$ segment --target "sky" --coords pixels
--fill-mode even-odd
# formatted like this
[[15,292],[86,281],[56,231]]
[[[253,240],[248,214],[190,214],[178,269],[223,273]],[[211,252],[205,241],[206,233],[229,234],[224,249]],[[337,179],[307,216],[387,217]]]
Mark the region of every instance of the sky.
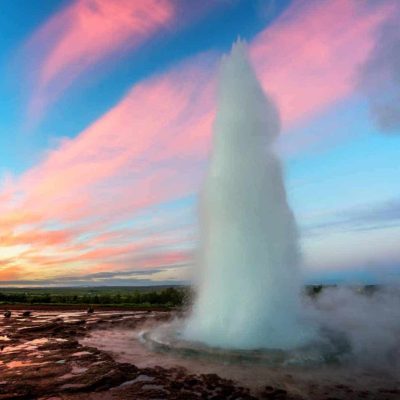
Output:
[[400,279],[400,31],[400,3],[396,0],[365,1],[353,0],[104,0],[2,0],[0,10],[0,286],[152,285],[190,282],[198,237],[197,199],[207,168],[215,109],[215,90],[220,59],[238,37],[247,41],[250,58],[265,91],[271,95],[280,110],[282,130],[275,149],[284,164],[288,197],[299,227],[304,275],[307,282],[387,283]]

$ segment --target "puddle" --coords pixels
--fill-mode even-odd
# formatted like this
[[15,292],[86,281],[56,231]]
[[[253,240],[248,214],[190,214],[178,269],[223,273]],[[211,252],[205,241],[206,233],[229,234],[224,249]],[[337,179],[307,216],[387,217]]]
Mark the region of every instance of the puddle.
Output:
[[89,369],[85,367],[72,366],[72,368],[71,373],[75,375],[84,373],[85,372]]
[[142,375],[139,375],[136,379],[132,381],[132,383],[143,382],[149,382],[154,380],[154,377],[153,377],[146,375],[140,374]]
[[78,357],[84,355],[90,355],[93,353],[86,351],[80,351],[82,352],[77,352],[72,354],[72,356]]
[[136,378],[134,380],[130,380],[125,382],[118,386],[118,388],[126,387],[127,386],[140,382],[150,382],[154,380],[154,377],[149,376],[141,374]]
[[80,375],[84,373],[89,369],[85,367],[79,367],[74,365],[69,373],[63,375],[58,378],[58,379],[62,380],[66,380],[71,378],[75,378],[78,375]]
[[35,339],[30,341],[24,342],[24,343],[12,346],[5,346],[2,352],[3,353],[7,354],[12,353],[23,351],[35,351],[39,345],[47,344],[50,340],[47,338],[38,338],[40,339]]
[[64,390],[70,389],[77,390],[82,389],[86,387],[86,385],[84,384],[80,384],[76,383],[78,384],[66,384],[60,387],[62,388],[59,389]]
[[34,345],[40,345],[48,343],[51,340],[47,338],[37,338],[39,339],[35,339],[29,342],[26,343],[30,343]]
[[24,344],[17,345],[13,346],[7,346],[3,348],[2,352],[3,354],[7,354],[14,353],[22,351],[33,351],[37,349],[37,346],[32,345],[28,345],[24,343]]
[[39,366],[44,365],[49,363],[50,362],[33,363],[35,362],[27,361],[10,361],[12,362],[4,363],[4,364],[6,367],[11,368],[17,368],[35,366]]

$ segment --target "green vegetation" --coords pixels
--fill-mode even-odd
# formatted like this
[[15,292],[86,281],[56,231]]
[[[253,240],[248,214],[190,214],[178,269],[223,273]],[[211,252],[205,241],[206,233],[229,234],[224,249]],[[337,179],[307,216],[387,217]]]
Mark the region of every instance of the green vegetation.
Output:
[[[370,284],[368,285],[351,285],[345,286],[351,289],[355,292],[362,295],[371,296],[375,293],[380,290],[381,286],[374,284]],[[305,294],[312,298],[317,298],[325,289],[330,288],[336,288],[342,286],[338,284],[333,284],[325,285],[319,284],[321,285],[307,285],[305,288]]]
[[[193,296],[193,292],[189,287],[175,286],[144,286],[142,287],[89,287],[67,288],[0,288],[0,305],[13,304],[62,305],[96,305],[126,307],[163,307],[172,308],[184,306],[191,303]],[[328,287],[336,287],[336,285],[309,285],[305,287],[305,294],[315,299],[318,296]],[[357,292],[367,295],[371,295],[380,288],[375,285],[353,287]]]
[[0,304],[29,304],[80,305],[84,304],[91,305],[137,306],[144,307],[179,307],[184,304],[189,295],[189,289],[182,287],[98,287],[94,288],[0,288]]
[[310,286],[306,286],[305,290],[307,295],[313,298],[319,295],[322,291],[324,287],[323,285],[308,285]]

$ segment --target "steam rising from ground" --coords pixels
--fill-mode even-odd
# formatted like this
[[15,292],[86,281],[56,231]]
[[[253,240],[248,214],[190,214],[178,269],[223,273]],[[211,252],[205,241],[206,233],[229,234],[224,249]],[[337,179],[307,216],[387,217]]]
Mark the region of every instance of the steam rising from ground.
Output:
[[313,328],[302,323],[300,301],[301,279],[298,266],[299,261],[297,233],[295,221],[287,202],[280,161],[274,154],[271,146],[279,132],[280,122],[276,107],[264,93],[247,58],[245,45],[239,41],[233,47],[231,53],[222,60],[217,116],[215,121],[213,150],[208,173],[201,196],[201,246],[198,264],[198,295],[191,316],[187,322],[184,331],[185,338],[215,346],[246,349],[265,347],[286,349],[303,345],[313,336]]
[[349,351],[342,356],[342,361],[355,363],[361,366],[377,369],[386,369],[399,372],[400,364],[400,288],[396,286],[378,288],[372,293],[362,293],[354,288],[348,287],[339,287],[325,288],[306,308],[310,318],[321,327],[343,334],[350,346]]

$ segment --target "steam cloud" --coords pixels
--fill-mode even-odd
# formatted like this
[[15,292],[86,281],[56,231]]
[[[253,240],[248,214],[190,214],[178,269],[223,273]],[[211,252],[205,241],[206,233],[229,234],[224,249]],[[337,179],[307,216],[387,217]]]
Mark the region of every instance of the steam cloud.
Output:
[[308,305],[307,309],[310,314],[310,318],[321,326],[343,334],[350,343],[350,351],[342,355],[342,361],[377,370],[385,370],[395,374],[399,372],[400,364],[400,288],[394,285],[380,288],[373,293],[359,293],[355,288],[347,287],[326,288],[317,298]]
[[399,27],[400,21],[400,11],[396,11],[393,17],[381,27],[376,44],[365,64],[362,66],[358,84],[360,90],[365,93],[368,99],[372,116],[379,129],[388,133],[400,133],[400,31]]

